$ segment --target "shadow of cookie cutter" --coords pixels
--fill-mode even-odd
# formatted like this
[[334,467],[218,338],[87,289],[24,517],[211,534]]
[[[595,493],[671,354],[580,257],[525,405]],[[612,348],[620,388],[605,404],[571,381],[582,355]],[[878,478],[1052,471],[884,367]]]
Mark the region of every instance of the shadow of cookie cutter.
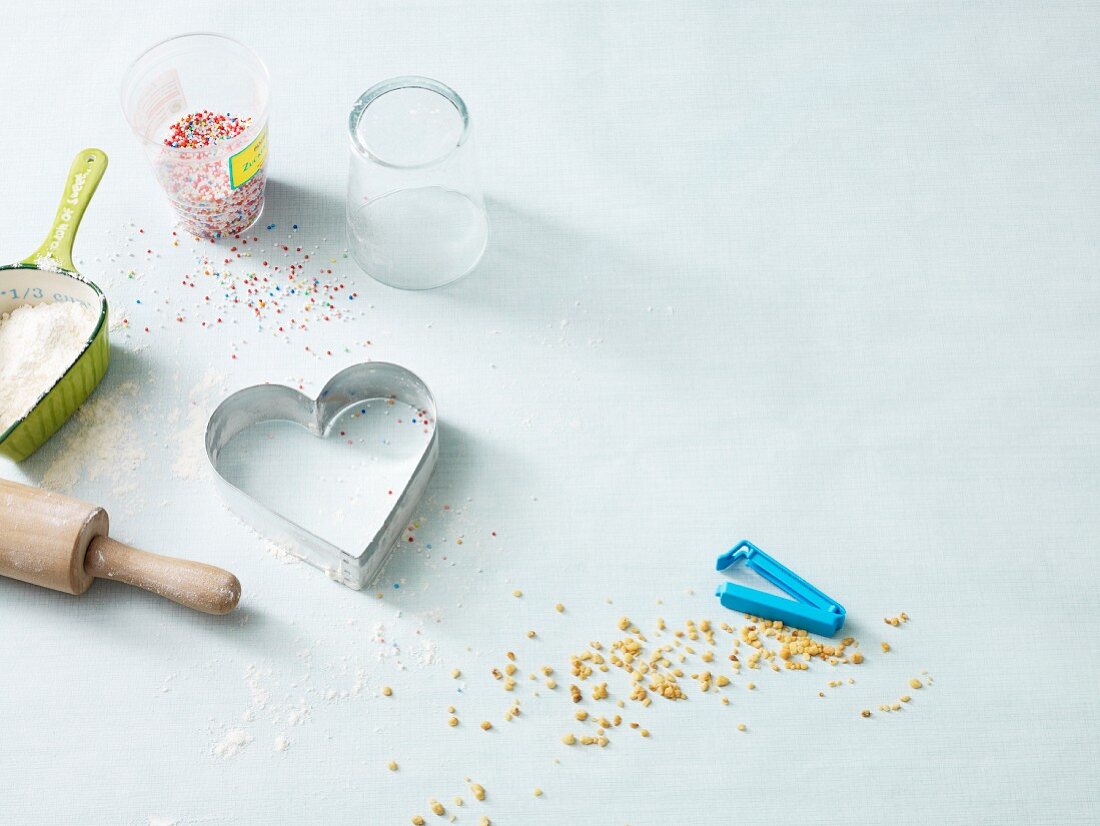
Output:
[[[407,526],[433,472],[439,453],[439,430],[434,398],[426,384],[409,370],[392,363],[372,362],[350,366],[329,379],[317,399],[312,399],[294,389],[281,385],[267,384],[248,387],[229,395],[210,416],[205,433],[206,451],[223,496],[234,511],[264,535],[286,548],[290,553],[325,572],[331,578],[355,590],[366,587],[380,571],[400,535]],[[379,400],[401,401],[424,413],[433,424],[432,434],[411,477],[370,542],[358,552],[342,549],[276,512],[228,481],[221,473],[218,462],[220,452],[239,432],[267,421],[284,421],[298,424],[317,437],[327,436],[335,420],[352,406]]]

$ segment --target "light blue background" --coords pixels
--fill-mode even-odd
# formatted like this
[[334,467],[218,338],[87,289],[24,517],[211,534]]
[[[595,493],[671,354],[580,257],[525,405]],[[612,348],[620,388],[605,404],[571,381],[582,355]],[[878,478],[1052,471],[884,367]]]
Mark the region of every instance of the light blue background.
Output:
[[[78,237],[77,261],[146,335],[117,335],[112,371],[98,393],[112,399],[136,381],[134,451],[111,472],[72,425],[28,463],[0,475],[40,481],[68,449],[87,451],[89,470],[73,492],[111,510],[120,539],[229,566],[245,584],[243,610],[227,620],[200,617],[124,587],[101,582],[80,599],[0,581],[1,820],[23,824],[407,823],[434,796],[448,804],[470,775],[490,791],[486,806],[461,808],[458,823],[629,823],[1093,823],[1100,819],[1097,634],[1100,354],[1099,8],[1093,3],[642,3],[185,3],[16,3],[3,12],[0,258],[23,258],[47,229],[71,155],[82,146],[102,146],[112,162]],[[475,275],[445,291],[409,295],[380,287],[339,262],[365,299],[355,320],[280,342],[243,315],[214,333],[173,319],[196,299],[180,282],[182,251],[146,262],[131,221],[164,250],[171,219],[117,108],[119,78],[137,52],[165,36],[200,28],[239,35],[268,61],[273,85],[269,221],[339,250],[346,155],[344,116],[359,92],[388,75],[425,73],[459,89],[473,112],[492,227],[491,249]],[[403,363],[434,388],[445,430],[422,538],[437,548],[401,547],[386,575],[405,584],[379,601],[277,560],[221,506],[207,477],[178,479],[173,433],[189,419],[189,392],[213,366],[229,391],[259,381],[299,381],[313,393],[333,371],[368,356]],[[868,656],[853,685],[816,697],[833,672],[759,674],[753,695],[738,678],[727,709],[711,697],[654,706],[644,718],[652,739],[618,731],[609,749],[565,749],[558,738],[576,725],[568,699],[522,693],[524,717],[504,723],[508,697],[487,673],[515,649],[524,668],[552,662],[564,687],[569,653],[613,636],[622,613],[651,630],[656,617],[727,620],[713,598],[713,557],[745,535],[842,601]],[[254,703],[244,674],[253,665],[277,715],[303,696],[313,711],[301,726],[239,716]],[[860,719],[857,712],[892,700],[922,668],[936,679],[904,713]],[[208,755],[225,730],[242,725],[256,740],[231,761]],[[377,659],[376,624],[402,646],[402,656]],[[363,694],[329,701],[362,667]],[[893,631],[880,618],[905,610],[913,622]],[[426,666],[412,653],[428,639],[438,659]],[[446,728],[447,705],[458,705],[463,726]],[[284,731],[293,743],[284,755],[270,745]]]

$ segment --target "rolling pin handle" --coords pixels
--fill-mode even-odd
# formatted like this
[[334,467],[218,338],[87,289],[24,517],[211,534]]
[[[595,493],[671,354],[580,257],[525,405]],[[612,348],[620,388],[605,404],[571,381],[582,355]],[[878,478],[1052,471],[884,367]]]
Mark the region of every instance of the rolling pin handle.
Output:
[[202,563],[162,556],[134,548],[104,536],[96,536],[90,543],[84,561],[84,571],[92,577],[117,580],[146,590],[190,608],[210,614],[225,614],[237,607],[242,587],[236,576],[225,570]]

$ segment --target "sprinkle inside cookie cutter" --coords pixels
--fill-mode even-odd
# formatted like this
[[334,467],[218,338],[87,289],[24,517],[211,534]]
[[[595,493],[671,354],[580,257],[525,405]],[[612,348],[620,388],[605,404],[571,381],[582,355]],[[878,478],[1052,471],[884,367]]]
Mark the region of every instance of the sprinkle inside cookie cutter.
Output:
[[[406,368],[383,361],[353,365],[334,375],[314,400],[291,388],[275,384],[255,385],[230,394],[217,408],[208,421],[205,438],[206,450],[224,498],[236,513],[263,534],[294,555],[323,571],[331,578],[355,590],[367,586],[380,571],[396,541],[411,520],[435,466],[440,451],[435,401],[426,383]],[[222,450],[242,431],[265,422],[292,422],[321,438],[328,436],[335,421],[351,407],[380,400],[401,402],[420,412],[432,423],[431,434],[403,491],[394,491],[397,501],[363,547],[341,548],[287,518],[227,480],[218,462]]]

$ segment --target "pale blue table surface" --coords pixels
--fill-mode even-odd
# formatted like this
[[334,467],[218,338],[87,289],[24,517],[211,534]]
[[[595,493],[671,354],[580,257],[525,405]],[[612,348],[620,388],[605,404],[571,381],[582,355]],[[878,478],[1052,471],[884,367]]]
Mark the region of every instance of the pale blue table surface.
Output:
[[[437,797],[464,823],[522,824],[855,823],[1094,823],[1100,820],[1097,605],[1100,474],[1100,7],[1091,3],[161,3],[13,3],[3,13],[0,260],[23,258],[48,227],[71,156],[84,145],[104,148],[112,162],[77,239],[77,262],[107,293],[116,323],[112,367],[90,410],[24,465],[0,464],[2,476],[50,485],[109,508],[117,537],[139,546],[223,565],[239,574],[246,592],[237,615],[208,619],[115,583],[98,583],[81,599],[0,580],[1,821],[13,824],[405,824]],[[204,417],[224,393],[262,380],[316,391],[335,370],[368,358],[404,363],[428,381],[440,403],[442,454],[414,542],[400,546],[378,588],[359,594],[276,558],[219,501],[200,453]],[[271,184],[257,243],[310,245],[362,299],[340,306],[346,317],[280,336],[238,307],[218,327],[200,299],[214,279],[187,286],[197,245],[171,246],[171,217],[118,108],[118,83],[128,62],[153,41],[192,29],[235,34],[256,48],[272,70]],[[689,701],[621,712],[653,733],[615,729],[607,749],[562,746],[565,731],[583,732],[567,696],[569,653],[616,639],[622,614],[652,634],[657,618],[739,622],[714,600],[714,556],[747,536],[843,602],[867,661],[858,667],[735,676],[728,707],[690,687]],[[476,273],[446,290],[410,295],[375,285],[341,256],[346,110],[376,80],[411,72],[440,78],[461,92],[473,113],[492,230],[491,248]],[[552,663],[559,689],[518,686],[522,717],[504,722],[511,696],[489,674],[515,650],[522,672]],[[210,754],[227,732],[240,728],[253,740],[231,760]],[[901,713],[877,711],[907,691],[915,700]],[[925,670],[935,683],[917,692],[907,682]],[[881,622],[902,610],[912,621],[898,630]],[[612,668],[613,700],[629,684]],[[476,804],[464,777],[489,790]],[[463,724],[445,725],[452,704]]]

